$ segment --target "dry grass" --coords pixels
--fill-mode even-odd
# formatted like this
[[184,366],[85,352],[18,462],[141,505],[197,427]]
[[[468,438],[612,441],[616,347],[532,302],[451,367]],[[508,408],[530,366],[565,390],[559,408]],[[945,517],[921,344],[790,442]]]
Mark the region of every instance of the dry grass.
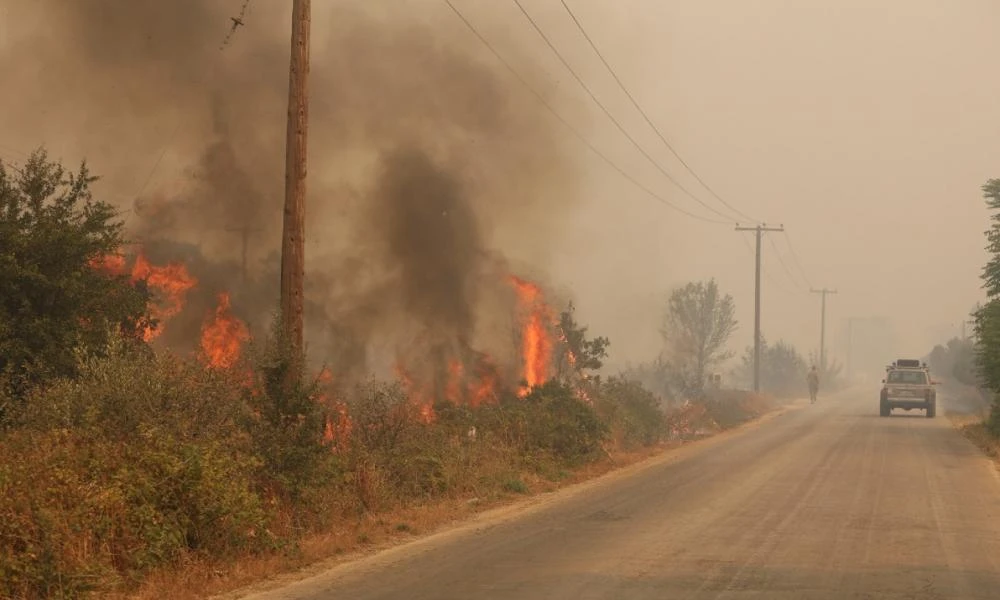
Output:
[[[465,496],[437,499],[424,505],[398,508],[354,519],[342,519],[336,529],[323,534],[310,536],[302,540],[294,551],[270,556],[250,556],[226,563],[195,562],[184,565],[180,570],[167,570],[150,576],[139,590],[130,594],[106,596],[112,600],[151,600],[165,598],[176,600],[196,600],[214,596],[239,597],[236,591],[283,575],[292,580],[435,532],[486,510],[513,504],[533,495],[550,492],[598,477],[615,470],[636,464],[689,442],[677,440],[632,450],[609,450],[604,459],[562,472],[552,479],[530,472],[521,475],[523,488],[504,492],[487,498]],[[773,402],[755,398],[748,406],[753,420],[776,408]]]
[[190,562],[178,570],[167,570],[152,574],[137,592],[105,596],[111,600],[158,600],[165,597],[174,600],[196,600],[226,593],[285,574],[323,569],[433,533],[445,527],[465,520],[480,512],[515,503],[533,495],[550,492],[603,475],[616,469],[636,464],[679,444],[671,443],[630,451],[612,452],[607,458],[566,472],[561,480],[553,481],[532,473],[526,473],[521,477],[525,491],[509,491],[488,498],[466,497],[442,499],[420,506],[402,507],[379,514],[369,514],[359,519],[345,520],[334,530],[302,539],[295,551],[267,556],[249,556],[229,563]]
[[989,432],[983,416],[965,413],[954,413],[950,412],[945,415],[951,422],[965,437],[971,441],[987,455],[1000,465],[1000,440]]

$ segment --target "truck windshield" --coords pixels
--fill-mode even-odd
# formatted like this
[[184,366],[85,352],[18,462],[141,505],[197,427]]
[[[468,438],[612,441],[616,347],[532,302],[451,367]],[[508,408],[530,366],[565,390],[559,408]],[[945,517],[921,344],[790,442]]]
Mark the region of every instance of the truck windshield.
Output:
[[902,384],[927,385],[927,376],[925,372],[921,371],[907,371],[902,370],[898,371],[889,371],[887,383]]

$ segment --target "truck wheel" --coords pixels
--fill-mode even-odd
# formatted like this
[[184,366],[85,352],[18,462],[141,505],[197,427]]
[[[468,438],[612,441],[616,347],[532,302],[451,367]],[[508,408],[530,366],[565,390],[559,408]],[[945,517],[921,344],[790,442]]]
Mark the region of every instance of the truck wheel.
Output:
[[936,414],[936,401],[931,402],[927,405],[926,412],[926,418],[935,418]]
[[886,401],[882,400],[880,403],[880,417],[889,417],[891,413],[891,409]]

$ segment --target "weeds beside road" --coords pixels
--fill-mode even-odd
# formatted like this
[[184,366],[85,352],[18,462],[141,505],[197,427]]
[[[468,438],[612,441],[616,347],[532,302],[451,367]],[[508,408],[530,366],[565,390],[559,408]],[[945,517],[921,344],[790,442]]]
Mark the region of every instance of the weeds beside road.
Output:
[[637,384],[615,379],[595,387],[589,402],[579,400],[573,388],[551,381],[522,398],[510,397],[476,407],[438,405],[434,422],[423,422],[399,386],[371,384],[350,399],[351,435],[316,436],[324,425],[308,388],[293,396],[278,394],[261,365],[256,384],[247,386],[241,373],[207,370],[165,354],[140,354],[119,346],[106,357],[85,360],[79,378],[39,390],[0,442],[0,596],[16,598],[79,597],[193,598],[230,589],[325,558],[424,533],[482,509],[586,479],[680,443],[754,419],[771,408],[766,400],[735,391],[663,413],[654,398]]

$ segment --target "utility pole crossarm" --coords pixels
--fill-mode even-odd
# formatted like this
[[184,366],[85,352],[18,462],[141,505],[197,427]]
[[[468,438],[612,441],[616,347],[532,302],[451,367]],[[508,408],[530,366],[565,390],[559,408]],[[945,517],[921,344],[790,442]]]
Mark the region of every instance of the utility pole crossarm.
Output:
[[783,226],[779,225],[778,227],[763,225],[754,226],[750,227],[737,225],[735,228],[736,231],[749,231],[754,232],[758,231],[765,232],[783,232],[784,230]]
[[760,389],[760,363],[761,341],[760,321],[761,289],[761,240],[764,232],[784,232],[783,224],[775,227],[762,223],[752,227],[745,227],[737,224],[735,229],[737,232],[750,231],[754,232],[756,241],[755,262],[755,316],[754,339],[754,392],[758,393]]

